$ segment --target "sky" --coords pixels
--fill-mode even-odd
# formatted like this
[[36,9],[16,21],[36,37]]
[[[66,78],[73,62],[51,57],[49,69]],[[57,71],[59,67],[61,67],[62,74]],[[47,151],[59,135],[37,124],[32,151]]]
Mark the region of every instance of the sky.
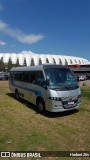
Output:
[[35,53],[42,54],[55,54],[81,57],[89,60],[90,62],[90,0],[0,0],[0,53],[19,53],[23,51],[31,51]]

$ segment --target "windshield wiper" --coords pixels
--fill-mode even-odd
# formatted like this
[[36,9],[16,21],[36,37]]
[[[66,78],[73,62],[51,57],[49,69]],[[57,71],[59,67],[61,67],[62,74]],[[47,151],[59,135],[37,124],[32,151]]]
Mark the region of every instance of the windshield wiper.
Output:
[[80,87],[77,85],[71,85],[73,86],[69,85],[71,86],[65,86],[65,87],[67,90],[76,89]]

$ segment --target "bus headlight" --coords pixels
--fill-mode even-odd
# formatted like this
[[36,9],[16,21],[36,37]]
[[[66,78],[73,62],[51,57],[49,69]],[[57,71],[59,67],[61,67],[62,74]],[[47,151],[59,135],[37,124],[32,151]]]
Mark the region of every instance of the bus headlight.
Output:
[[80,95],[82,94],[78,95],[78,102],[80,103],[82,100],[82,95]]

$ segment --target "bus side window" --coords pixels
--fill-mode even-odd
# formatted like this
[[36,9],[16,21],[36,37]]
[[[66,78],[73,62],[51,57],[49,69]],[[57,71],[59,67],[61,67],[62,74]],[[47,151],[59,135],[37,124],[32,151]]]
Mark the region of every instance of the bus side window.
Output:
[[33,82],[35,84],[43,87],[46,88],[46,84],[43,73],[42,71],[38,71],[37,73],[36,71],[36,76]]
[[24,71],[23,74],[23,82],[29,82],[30,81],[29,78],[29,72],[28,71]]
[[18,73],[16,72],[14,72],[14,80],[16,80],[17,82],[18,78]]
[[36,78],[36,72],[32,71],[31,70],[30,77],[30,83],[34,83],[34,82]]
[[9,79],[12,80],[13,80],[13,77],[14,73],[12,72],[10,72]]
[[18,74],[18,81],[22,81],[23,73],[24,72],[19,71]]
[[38,71],[37,74],[37,78],[44,78],[43,73],[42,71]]

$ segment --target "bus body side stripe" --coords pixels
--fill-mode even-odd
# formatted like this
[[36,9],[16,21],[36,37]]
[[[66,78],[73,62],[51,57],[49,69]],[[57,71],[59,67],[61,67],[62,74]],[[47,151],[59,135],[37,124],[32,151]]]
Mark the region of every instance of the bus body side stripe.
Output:
[[33,92],[38,96],[42,97],[42,95],[41,91],[33,89],[27,87],[23,87],[15,84],[14,82],[12,85],[19,88],[29,91]]

